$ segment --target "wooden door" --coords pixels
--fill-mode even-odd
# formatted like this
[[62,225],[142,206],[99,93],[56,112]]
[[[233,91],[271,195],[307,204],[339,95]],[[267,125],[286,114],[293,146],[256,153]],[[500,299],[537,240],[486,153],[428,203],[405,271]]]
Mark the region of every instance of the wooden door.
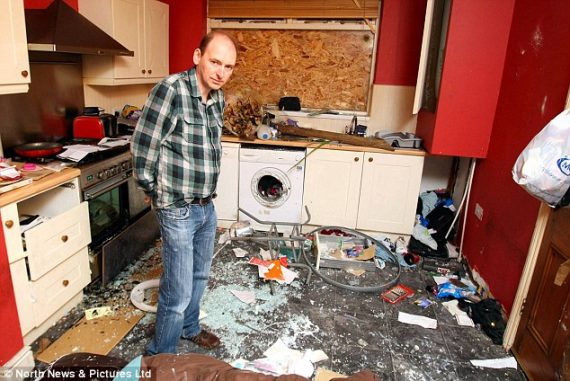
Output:
[[570,208],[564,208],[552,213],[543,240],[528,294],[522,313],[521,320],[512,350],[526,373],[530,380],[538,380],[542,381],[568,379],[562,373],[564,352],[570,336],[570,271],[570,234]]

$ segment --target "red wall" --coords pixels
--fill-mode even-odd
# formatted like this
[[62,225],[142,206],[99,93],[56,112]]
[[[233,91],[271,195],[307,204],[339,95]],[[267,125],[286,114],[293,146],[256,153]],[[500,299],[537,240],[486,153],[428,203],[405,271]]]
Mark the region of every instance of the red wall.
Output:
[[[570,24],[567,19],[570,12],[570,2],[553,0],[544,1],[526,0],[516,0],[501,88],[487,158],[477,162],[468,212],[463,250],[471,266],[479,272],[489,285],[493,294],[510,311],[515,296],[535,225],[539,203],[512,181],[511,169],[519,154],[533,137],[556,115],[564,108],[570,82],[570,51],[567,46],[570,39]],[[482,222],[476,219],[473,210],[476,202],[484,209]]]
[[[41,9],[46,8],[54,1],[52,0],[24,0],[24,6],[25,8],[34,9]],[[78,10],[78,0],[64,0],[66,3],[76,10]]]
[[382,5],[381,18],[378,45],[374,82],[376,84],[407,86],[415,86],[416,82],[422,38],[425,13],[427,0],[383,0]]
[[170,71],[172,73],[183,71],[193,66],[192,58],[194,50],[198,47],[201,39],[206,32],[207,4],[207,0],[161,0],[169,5],[170,29],[169,33],[170,41],[169,51]]
[[12,286],[9,264],[5,244],[3,230],[0,228],[0,325],[2,332],[2,343],[0,346],[0,367],[9,361],[24,345],[20,328],[16,304]]

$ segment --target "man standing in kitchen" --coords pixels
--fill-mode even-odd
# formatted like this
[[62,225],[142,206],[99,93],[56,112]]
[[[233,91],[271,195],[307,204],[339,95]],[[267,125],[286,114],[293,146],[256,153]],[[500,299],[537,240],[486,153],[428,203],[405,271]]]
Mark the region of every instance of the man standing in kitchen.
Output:
[[158,306],[154,336],[146,348],[148,354],[175,353],[180,338],[188,339],[203,348],[212,349],[220,344],[219,337],[199,326],[200,302],[206,287],[213,255],[217,218],[213,202],[220,169],[224,98],[221,88],[231,76],[236,62],[237,50],[235,41],[225,33],[214,31],[205,36],[193,54],[194,67],[184,72],[171,75],[160,82],[152,89],[132,137],[131,147],[135,178],[147,196],[147,201],[152,203],[157,216],[162,237],[162,252],[163,272],[160,280]]

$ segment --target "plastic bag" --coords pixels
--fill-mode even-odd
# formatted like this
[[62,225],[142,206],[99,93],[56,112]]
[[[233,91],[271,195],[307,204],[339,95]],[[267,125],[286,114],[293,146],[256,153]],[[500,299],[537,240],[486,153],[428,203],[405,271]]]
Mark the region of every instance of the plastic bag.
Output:
[[562,112],[548,123],[531,141],[518,157],[512,169],[513,180],[524,188],[530,194],[552,207],[556,207],[570,187],[570,109]]

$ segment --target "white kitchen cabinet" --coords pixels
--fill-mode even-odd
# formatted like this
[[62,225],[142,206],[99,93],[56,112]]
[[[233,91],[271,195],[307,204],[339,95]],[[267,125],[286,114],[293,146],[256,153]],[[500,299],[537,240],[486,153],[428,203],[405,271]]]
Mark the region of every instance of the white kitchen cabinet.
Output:
[[372,153],[366,152],[362,166],[362,179],[360,191],[360,200],[356,228],[360,230],[369,230],[403,234],[408,235],[412,233],[423,168],[424,156],[414,156],[378,153]]
[[[76,177],[63,183],[55,184],[51,187],[30,197],[2,206],[0,210],[14,291],[22,333],[26,344],[31,343],[66,312],[81,300],[83,288],[91,281],[87,246],[91,240],[87,202],[81,202],[78,179]],[[20,219],[31,215],[38,215],[48,219],[20,234]]]
[[218,225],[222,227],[227,227],[238,219],[238,191],[239,169],[239,144],[223,142],[222,147],[221,172],[218,180],[217,191],[217,197],[214,201],[218,219]]
[[156,0],[78,0],[79,12],[134,53],[134,57],[122,56],[83,56],[83,71],[84,83],[90,85],[117,85],[155,83],[169,74],[169,5]]
[[[309,225],[336,225],[352,228],[356,227],[359,199],[359,194],[362,172],[362,162],[364,154],[360,152],[342,151],[323,149],[319,149],[315,151],[308,150],[306,161],[303,201],[304,205],[308,207],[311,215]],[[307,217],[304,209],[303,210],[303,222]]]
[[0,94],[27,93],[30,81],[30,74],[25,24],[23,0],[5,0],[0,2],[0,55],[2,58],[0,61]]
[[366,230],[400,234],[411,234],[414,222],[417,199],[419,194],[423,163],[423,156],[397,154],[343,151],[339,150],[319,149],[307,157],[305,176],[304,204],[308,206],[311,217],[310,225],[331,225]]

